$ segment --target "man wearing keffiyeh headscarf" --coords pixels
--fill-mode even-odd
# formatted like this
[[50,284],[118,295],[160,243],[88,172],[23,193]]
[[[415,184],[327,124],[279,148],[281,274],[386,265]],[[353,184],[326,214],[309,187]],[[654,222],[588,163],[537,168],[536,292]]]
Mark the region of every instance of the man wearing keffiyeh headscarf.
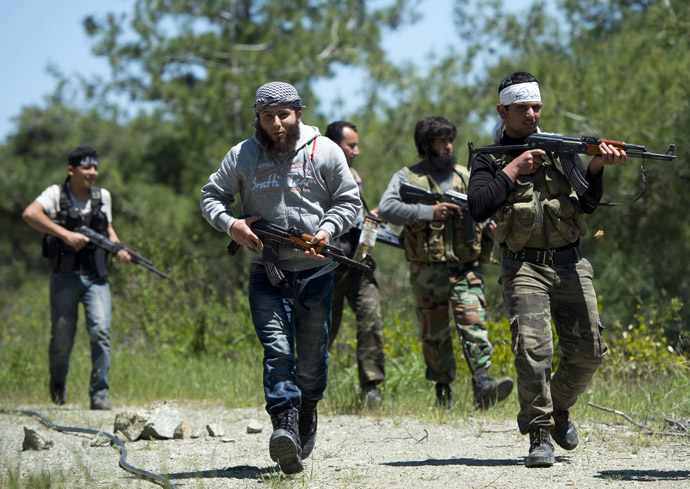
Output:
[[[582,255],[579,243],[587,228],[582,214],[594,211],[603,194],[603,168],[628,159],[625,153],[603,142],[599,147],[601,154],[592,159],[586,171],[579,165],[590,187],[579,197],[562,172],[560,159],[565,157],[538,149],[512,151],[501,156],[484,153],[477,154],[471,163],[468,203],[471,216],[478,222],[495,215],[498,223],[494,235],[501,247],[502,263],[500,280],[509,314],[520,407],[517,419],[521,433],[530,435],[530,449],[524,464],[528,467],[548,467],[556,463],[551,439],[566,450],[573,450],[578,444],[577,430],[569,415],[569,410],[585,390],[607,351],[592,281],[593,272],[590,264]],[[499,87],[499,102],[497,109],[500,119],[496,126],[494,140],[499,145],[523,145],[528,136],[537,131],[543,105],[538,80],[527,72],[516,72],[504,78]],[[553,321],[563,355],[556,372],[552,372],[554,350],[551,321]]]
[[[265,272],[262,257],[263,244],[250,225],[261,218],[285,228],[294,227],[314,236],[313,242],[329,242],[349,228],[362,207],[357,185],[351,175],[343,152],[332,140],[321,136],[317,128],[303,124],[301,99],[294,86],[283,82],[270,82],[258,88],[254,103],[256,132],[251,138],[236,145],[226,154],[219,169],[202,189],[201,205],[203,216],[214,228],[231,236],[237,244],[247,247],[252,254],[248,290],[251,314],[255,330],[264,350],[264,371],[263,380],[266,405],[274,430],[269,442],[269,454],[286,474],[303,471],[303,459],[308,457],[315,445],[317,426],[317,404],[323,397],[327,382],[329,332],[330,328],[334,262],[310,249],[303,253],[288,246],[278,245],[278,266],[287,280],[280,286],[273,286]],[[230,208],[237,197],[241,203],[243,216],[236,218]]]

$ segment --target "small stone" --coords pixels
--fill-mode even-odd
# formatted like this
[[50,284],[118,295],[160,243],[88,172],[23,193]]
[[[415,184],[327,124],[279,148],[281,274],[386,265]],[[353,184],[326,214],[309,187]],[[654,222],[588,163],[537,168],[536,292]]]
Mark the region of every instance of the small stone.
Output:
[[24,426],[24,433],[25,437],[23,442],[23,446],[22,450],[46,450],[54,445],[53,441],[47,440],[35,431]]
[[182,422],[177,427],[174,432],[173,437],[175,439],[190,439],[192,436],[192,432],[191,425],[187,422]]
[[220,437],[224,436],[224,432],[221,426],[215,423],[210,423],[212,424],[207,424],[206,428],[209,435],[213,437]]
[[263,430],[263,426],[261,422],[255,419],[251,419],[248,424],[247,427],[247,432],[248,434],[252,434],[261,433]]

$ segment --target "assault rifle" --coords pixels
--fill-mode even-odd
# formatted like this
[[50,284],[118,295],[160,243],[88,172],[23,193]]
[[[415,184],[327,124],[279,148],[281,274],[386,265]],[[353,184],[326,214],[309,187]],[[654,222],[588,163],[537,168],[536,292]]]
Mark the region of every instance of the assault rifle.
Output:
[[[251,230],[263,241],[263,260],[266,272],[272,285],[279,286],[285,279],[278,266],[278,245],[286,245],[293,248],[314,249],[317,253],[333,259],[334,261],[366,271],[371,271],[371,267],[365,263],[348,258],[341,249],[321,241],[315,244],[309,243],[314,237],[294,227],[284,228],[261,218],[251,224]],[[233,239],[227,247],[227,252],[233,256],[240,247]]]
[[454,191],[448,191],[442,194],[432,192],[423,188],[419,187],[403,182],[400,187],[399,193],[402,200],[407,203],[420,203],[433,205],[440,202],[455,204],[467,210],[467,195],[463,193]]
[[472,142],[468,142],[469,152],[469,162],[473,160],[475,154],[484,153],[505,153],[515,151],[524,151],[532,149],[540,149],[550,153],[561,153],[561,162],[564,174],[578,195],[583,195],[589,186],[582,175],[584,168],[573,155],[577,154],[596,155],[601,154],[599,150],[599,144],[603,142],[625,151],[628,156],[645,159],[671,161],[677,158],[674,154],[675,144],[670,144],[668,151],[664,154],[648,152],[645,146],[629,144],[624,142],[595,137],[583,136],[579,138],[575,137],[570,137],[547,133],[534,133],[527,137],[525,143],[520,145],[500,145],[475,148]]
[[457,205],[464,210],[463,218],[466,240],[471,242],[477,239],[477,232],[474,221],[469,217],[467,199],[467,195],[463,193],[454,191],[447,191],[442,194],[432,192],[423,188],[419,187],[403,182],[400,187],[399,193],[403,202],[410,203],[434,204],[443,202]]
[[154,267],[152,262],[122,243],[116,243],[112,241],[107,237],[86,226],[79,226],[75,231],[88,237],[91,243],[96,246],[100,247],[115,255],[119,250],[124,249],[130,254],[132,263],[142,266],[152,272],[166,279],[170,279],[170,276],[161,272]]

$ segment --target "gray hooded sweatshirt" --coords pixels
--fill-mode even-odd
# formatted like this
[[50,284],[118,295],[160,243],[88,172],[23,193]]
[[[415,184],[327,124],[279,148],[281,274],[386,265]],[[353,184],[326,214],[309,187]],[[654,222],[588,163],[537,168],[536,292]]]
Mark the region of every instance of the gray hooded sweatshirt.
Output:
[[[293,152],[282,161],[274,154],[268,152],[260,143],[256,133],[251,138],[231,148],[224,158],[218,171],[211,175],[208,182],[201,190],[201,207],[204,218],[216,229],[227,234],[236,219],[230,209],[238,193],[244,215],[261,217],[282,227],[293,226],[306,233],[313,235],[319,230],[324,230],[332,238],[345,232],[351,225],[362,207],[357,185],[352,177],[342,150],[328,138],[320,136],[318,128],[299,123],[300,136]],[[298,271],[324,265],[326,261],[316,260],[306,257],[303,249],[279,246],[279,267],[285,270]],[[256,248],[251,258],[252,263],[262,263],[260,252]]]

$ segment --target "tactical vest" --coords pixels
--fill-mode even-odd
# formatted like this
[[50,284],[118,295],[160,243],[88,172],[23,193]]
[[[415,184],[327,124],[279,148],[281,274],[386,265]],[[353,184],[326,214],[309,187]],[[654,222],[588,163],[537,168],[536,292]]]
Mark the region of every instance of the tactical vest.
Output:
[[[43,239],[43,256],[50,260],[53,271],[60,273],[70,273],[82,271],[93,272],[101,279],[107,279],[107,251],[99,247],[93,246],[87,246],[76,252],[54,236],[46,234]],[[106,214],[101,209],[103,204],[100,187],[94,187],[90,188],[91,211],[85,215],[81,215],[79,210],[72,202],[69,196],[69,189],[66,181],[61,187],[58,212],[54,222],[72,231],[83,225],[107,236],[108,232],[108,222]]]
[[[505,205],[495,213],[498,223],[493,236],[500,243],[504,243],[512,252],[518,252],[524,248],[555,249],[574,243],[582,236],[587,235],[587,228],[576,192],[572,188],[559,167],[560,163],[557,159],[549,157],[534,174],[518,176],[515,185],[515,190],[507,197]],[[497,170],[506,166],[513,158],[508,155],[492,156]]]
[[[450,213],[449,217],[442,221],[428,221],[420,220],[404,226],[399,239],[404,250],[408,261],[423,262],[449,262],[470,263],[475,262],[480,258],[481,250],[482,225],[471,220],[470,214],[460,209],[459,211]],[[438,193],[442,193],[441,188],[428,173],[428,163],[421,162],[416,165],[405,168],[410,184]],[[470,173],[463,167],[455,164],[451,186],[451,190],[463,193],[467,193],[467,183]]]

